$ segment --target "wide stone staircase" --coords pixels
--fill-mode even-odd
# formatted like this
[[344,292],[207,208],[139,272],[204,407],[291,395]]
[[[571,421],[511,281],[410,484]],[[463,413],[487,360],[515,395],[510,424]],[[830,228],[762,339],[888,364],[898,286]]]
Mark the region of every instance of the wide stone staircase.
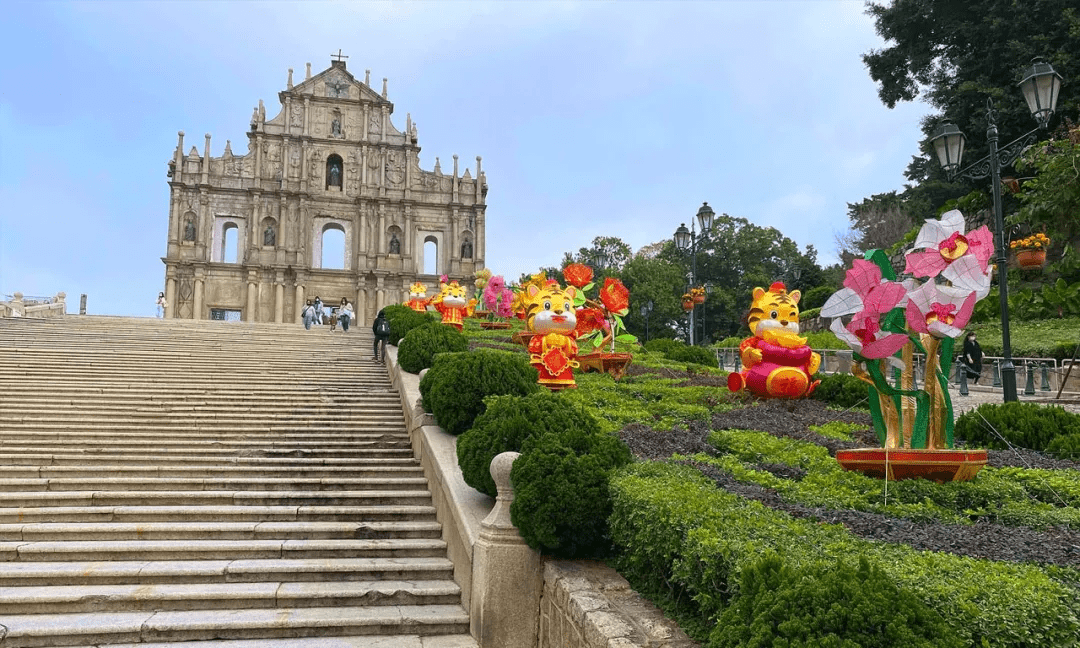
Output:
[[410,447],[398,393],[392,389],[385,367],[371,360],[371,331],[260,324],[81,316],[46,320],[0,319],[0,647],[130,645],[171,647],[475,648],[426,481]]

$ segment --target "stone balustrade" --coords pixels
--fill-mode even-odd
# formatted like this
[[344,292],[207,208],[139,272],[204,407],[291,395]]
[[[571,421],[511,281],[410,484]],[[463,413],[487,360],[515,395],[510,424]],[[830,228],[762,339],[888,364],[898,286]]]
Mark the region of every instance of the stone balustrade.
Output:
[[63,291],[50,298],[25,298],[22,292],[15,292],[11,300],[0,301],[0,317],[14,317],[45,318],[58,317],[66,315],[66,295]]

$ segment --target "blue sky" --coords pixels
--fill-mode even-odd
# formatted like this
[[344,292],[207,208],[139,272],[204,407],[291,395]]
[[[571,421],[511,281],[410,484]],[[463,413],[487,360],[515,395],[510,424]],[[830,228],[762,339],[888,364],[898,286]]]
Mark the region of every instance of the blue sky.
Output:
[[368,68],[377,91],[386,76],[397,129],[403,129],[407,111],[418,125],[422,169],[432,169],[436,155],[448,173],[455,153],[474,175],[477,154],[488,177],[487,266],[509,278],[553,264],[598,236],[618,236],[634,249],[669,237],[706,200],[715,210],[778,229],[801,246],[814,244],[822,264],[835,261],[834,234],[847,228],[846,203],[903,186],[903,171],[917,147],[923,103],[884,108],[859,56],[882,45],[861,2],[843,0],[664,2],[305,2],[25,2],[6,2],[0,47],[0,294],[50,295],[66,291],[71,311],[86,292],[89,313],[151,316],[156,293],[163,289],[168,203],[166,165],[182,129],[186,148],[203,146],[203,134],[212,134],[212,155],[221,155],[227,139],[238,156],[247,150],[245,133],[252,109],[262,98],[272,118],[290,66],[300,81],[307,61],[318,74],[340,47],[358,79]]

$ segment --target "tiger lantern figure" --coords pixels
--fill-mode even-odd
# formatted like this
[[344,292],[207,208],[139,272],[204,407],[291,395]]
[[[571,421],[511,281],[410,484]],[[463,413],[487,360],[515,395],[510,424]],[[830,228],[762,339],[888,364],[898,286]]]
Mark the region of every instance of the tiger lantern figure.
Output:
[[553,390],[577,388],[572,370],[580,365],[575,359],[578,351],[578,345],[573,335],[577,324],[574,302],[576,290],[572,285],[563,290],[556,281],[549,281],[542,287],[530,283],[524,292],[525,317],[528,329],[536,334],[529,340],[530,363],[539,371],[538,384]]
[[476,301],[468,299],[466,289],[455,280],[448,283],[442,283],[440,293],[431,299],[431,303],[442,316],[442,324],[453,326],[460,331],[463,327],[463,319],[472,315]]
[[799,315],[798,304],[801,294],[798,290],[787,293],[784,283],[775,282],[767,292],[759,286],[754,289],[748,324],[753,335],[740,343],[740,356],[744,370],[728,375],[728,386],[732,392],[745,388],[755,395],[768,398],[800,398],[810,395],[820,382],[810,380],[820,367],[820,356],[806,345],[806,338],[799,336]]
[[429,301],[426,297],[426,287],[423,283],[417,282],[410,286],[409,293],[409,299],[404,304],[414,311],[421,312],[426,312]]

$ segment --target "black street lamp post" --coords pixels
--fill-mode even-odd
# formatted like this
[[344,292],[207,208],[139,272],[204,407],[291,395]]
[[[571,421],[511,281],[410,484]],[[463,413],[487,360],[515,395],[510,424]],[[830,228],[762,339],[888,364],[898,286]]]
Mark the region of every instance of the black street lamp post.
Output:
[[[689,251],[691,262],[690,287],[694,287],[696,283],[696,251],[697,234],[692,220],[692,226],[689,231],[682,222],[674,235],[674,240],[678,249],[683,252]],[[702,231],[702,236],[706,235],[711,229],[715,213],[705,201],[696,215]],[[690,309],[688,332],[688,343],[692,346],[694,342],[694,332],[695,322],[694,313],[696,305]]]
[[[701,328],[701,340],[704,344],[707,338],[706,325],[706,307],[703,303],[702,307]],[[708,304],[708,296],[711,296],[713,290],[713,286],[711,282],[706,282],[704,286],[707,295],[706,302]]]
[[1016,401],[1017,397],[1014,365],[1012,360],[1008,305],[1007,260],[1008,241],[1003,221],[1000,169],[1013,163],[1026,148],[1037,141],[1039,132],[1045,129],[1055,109],[1062,78],[1049,63],[1038,61],[1027,69],[1020,85],[1032,115],[1038,123],[1037,127],[1019,138],[999,149],[995,110],[991,99],[987,99],[987,110],[989,155],[960,170],[965,141],[963,133],[952,123],[942,123],[931,139],[940,162],[950,181],[960,177],[976,180],[990,177],[992,186],[993,206],[997,240],[995,245],[997,252],[996,262],[998,278],[1002,332],[1003,356],[1001,371],[1004,402]]
[[646,331],[645,341],[648,342],[649,336],[649,316],[653,309],[654,305],[653,301],[650,300],[646,303],[641,305],[640,310],[640,314],[645,319]]

